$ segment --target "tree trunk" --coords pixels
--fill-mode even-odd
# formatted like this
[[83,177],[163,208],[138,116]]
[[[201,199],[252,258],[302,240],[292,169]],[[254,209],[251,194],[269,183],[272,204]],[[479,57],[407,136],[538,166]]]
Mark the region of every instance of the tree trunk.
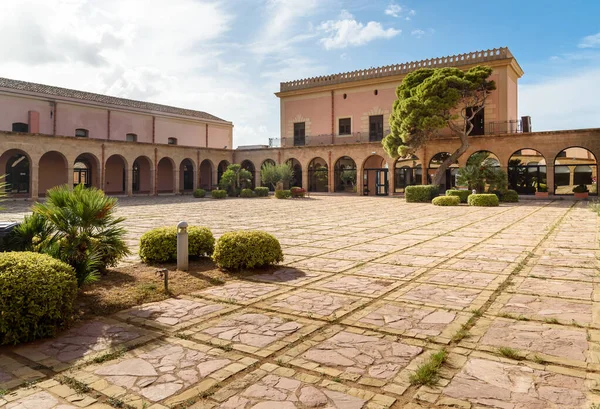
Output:
[[453,153],[440,165],[435,174],[433,178],[432,184],[437,185],[441,185],[445,177],[446,171],[452,164],[456,162],[458,158],[464,154],[469,147],[468,136],[464,133],[460,136],[461,142],[461,146]]

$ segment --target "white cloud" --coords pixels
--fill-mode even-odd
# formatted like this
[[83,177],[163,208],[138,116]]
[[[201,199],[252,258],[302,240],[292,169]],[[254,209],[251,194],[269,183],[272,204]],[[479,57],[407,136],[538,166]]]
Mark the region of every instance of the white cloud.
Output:
[[594,35],[590,35],[583,38],[578,45],[579,48],[593,48],[600,47],[600,33],[598,33]]
[[400,17],[400,13],[402,12],[402,8],[400,5],[391,3],[385,10],[385,14],[388,15],[395,17]]
[[411,35],[417,38],[422,38],[426,33],[426,32],[420,29],[416,29],[416,30],[411,31]]
[[546,78],[535,84],[520,84],[519,89],[519,115],[528,115],[532,117],[532,126],[535,131],[575,129],[600,127],[600,99],[596,96],[600,95],[600,84],[597,80],[600,76],[600,69],[593,68],[587,70]]
[[324,22],[319,26],[319,30],[325,34],[325,37],[321,38],[320,42],[326,50],[345,48],[351,46],[360,46],[377,39],[387,39],[392,38],[401,33],[401,31],[393,28],[384,29],[381,23],[373,21],[364,24],[357,21],[351,14],[344,10],[341,14],[339,20],[329,20]]

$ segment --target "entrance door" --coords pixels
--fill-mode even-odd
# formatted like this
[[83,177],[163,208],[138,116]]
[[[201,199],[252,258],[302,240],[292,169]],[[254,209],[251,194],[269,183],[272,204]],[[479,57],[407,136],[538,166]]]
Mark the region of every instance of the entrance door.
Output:
[[184,165],[183,184],[183,189],[186,190],[193,190],[193,171],[191,167],[187,165]]
[[386,169],[375,170],[376,195],[381,196],[388,196],[388,170]]

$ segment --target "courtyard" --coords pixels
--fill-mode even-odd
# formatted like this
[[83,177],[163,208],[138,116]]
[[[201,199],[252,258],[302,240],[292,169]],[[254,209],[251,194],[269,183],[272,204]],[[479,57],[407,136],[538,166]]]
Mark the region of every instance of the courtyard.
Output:
[[[598,221],[586,202],[560,201],[524,201],[495,208],[447,207],[408,203],[398,198],[315,195],[307,199],[196,199],[186,196],[120,198],[119,215],[126,217],[127,241],[135,253],[141,234],[153,228],[186,220],[189,224],[210,227],[216,238],[228,231],[243,229],[263,230],[278,237],[286,257],[283,264],[274,269],[228,277],[174,298],[136,306],[109,316],[84,320],[58,337],[0,350],[0,409],[126,408],[159,409],[170,407],[263,409],[326,408],[330,409],[391,408],[423,409],[427,408],[590,409],[600,402],[600,296],[596,290],[598,279]],[[432,385],[415,385],[410,375],[442,348],[449,353]],[[2,219],[19,220],[28,212],[29,202],[6,202]],[[135,254],[120,267],[126,271],[140,262]],[[189,273],[171,271],[171,278]]]

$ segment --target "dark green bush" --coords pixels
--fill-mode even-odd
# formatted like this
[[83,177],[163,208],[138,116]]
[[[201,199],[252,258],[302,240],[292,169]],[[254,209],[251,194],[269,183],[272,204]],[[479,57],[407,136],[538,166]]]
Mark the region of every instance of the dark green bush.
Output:
[[240,195],[240,197],[245,198],[250,198],[255,197],[255,194],[253,190],[251,189],[242,189]]
[[572,189],[573,194],[574,193],[584,193],[589,192],[588,186],[584,184],[580,184],[576,186]]
[[438,206],[458,206],[460,203],[460,197],[456,196],[437,196],[439,197],[435,197],[432,201],[432,204]]
[[407,186],[405,190],[405,198],[407,202],[425,202],[429,203],[431,200],[439,195],[439,185],[415,185],[413,186]]
[[220,268],[231,270],[238,270],[244,268],[250,269],[276,263],[283,261],[283,255],[279,241],[272,235],[268,233],[260,231],[237,231],[223,234],[217,242],[213,255],[213,259]]
[[67,322],[72,316],[74,302],[77,292],[77,280],[74,269],[67,264],[46,255],[30,252],[7,252],[0,254],[0,344],[15,344],[41,338],[55,336],[57,329]]
[[517,202],[519,201],[519,197],[518,193],[514,190],[508,190],[503,193],[502,200],[504,202]]
[[223,199],[227,196],[227,192],[224,190],[212,190],[211,193],[212,198],[217,199]]
[[269,194],[269,188],[265,187],[256,187],[254,190],[255,193],[257,197],[267,197]]
[[490,207],[499,206],[499,197],[495,194],[471,194],[468,198],[468,204],[471,206],[477,206]]
[[467,203],[468,196],[472,193],[470,190],[461,190],[451,189],[446,191],[446,196],[456,196],[460,198],[460,202],[463,203]]
[[206,191],[203,189],[198,188],[193,192],[193,196],[196,198],[204,198],[206,195]]
[[[176,227],[162,227],[148,231],[141,236],[139,254],[141,259],[145,262],[154,263],[177,261],[177,231]],[[210,256],[214,249],[215,240],[211,231],[205,227],[200,227],[192,226],[188,228],[188,249],[190,257],[197,257]]]
[[275,193],[275,197],[278,199],[286,199],[291,197],[292,195],[291,191],[289,190],[276,190]]

